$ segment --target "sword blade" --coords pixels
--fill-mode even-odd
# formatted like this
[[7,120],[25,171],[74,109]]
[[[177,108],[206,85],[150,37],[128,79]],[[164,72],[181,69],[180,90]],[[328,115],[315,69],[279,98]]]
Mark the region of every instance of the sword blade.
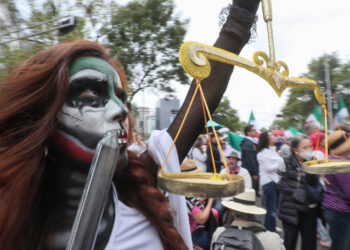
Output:
[[113,177],[116,169],[116,165],[120,150],[116,133],[108,133],[98,144],[90,168],[87,179],[75,219],[67,246],[65,250],[86,250],[93,249],[96,239],[98,226],[101,220],[105,205],[107,196],[111,186]]

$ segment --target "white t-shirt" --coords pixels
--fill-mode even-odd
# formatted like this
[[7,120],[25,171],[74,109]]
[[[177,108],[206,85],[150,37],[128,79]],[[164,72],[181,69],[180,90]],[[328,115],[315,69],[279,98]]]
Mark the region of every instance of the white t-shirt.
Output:
[[[108,250],[132,250],[154,250],[163,249],[158,233],[151,223],[145,217],[145,216],[135,209],[127,206],[118,199],[117,193],[114,189],[115,213],[115,221],[109,241],[105,249]],[[184,196],[172,194],[168,194],[169,203],[170,209],[173,213],[174,224],[189,249],[192,249],[192,243],[187,210],[186,203]],[[156,163],[161,166],[172,144],[172,139],[165,129],[161,131],[153,131],[149,140],[148,151],[151,156]],[[172,150],[164,170],[164,172],[180,172],[180,166],[176,149],[176,146]]]
[[118,199],[117,193],[114,188],[115,215],[115,221],[111,235],[110,239],[105,249],[106,250],[122,250],[139,249],[148,250],[163,249],[161,241],[157,231],[146,217],[141,213],[135,209],[127,206],[123,202]]
[[260,185],[262,186],[272,181],[276,183],[279,181],[279,176],[277,172],[278,170],[282,172],[286,171],[285,170],[285,166],[283,158],[277,153],[275,147],[270,147],[264,149],[257,154],[257,158],[259,165]]
[[[251,177],[247,169],[246,169],[242,167],[241,166],[238,174],[238,175],[243,177],[244,179],[244,183],[245,189],[251,189],[252,187],[252,182]],[[223,168],[220,172],[220,174],[227,174],[226,168]]]
[[206,152],[204,152],[202,153],[198,148],[194,147],[192,150],[192,157],[194,161],[195,159],[196,165],[198,168],[203,167],[203,170],[200,172],[206,172],[206,164],[207,156]]

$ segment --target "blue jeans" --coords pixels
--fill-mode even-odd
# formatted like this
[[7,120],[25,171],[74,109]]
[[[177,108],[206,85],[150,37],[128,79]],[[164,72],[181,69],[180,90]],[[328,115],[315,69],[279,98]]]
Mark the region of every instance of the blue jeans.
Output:
[[208,232],[202,228],[198,228],[193,232],[192,233],[192,239],[193,243],[197,244],[199,246],[205,250],[210,250],[211,240],[209,237]]
[[278,203],[278,195],[277,184],[274,182],[270,182],[262,186],[263,190],[262,204],[264,208],[265,208],[267,213],[266,212],[264,227],[265,225],[266,230],[274,232],[276,232],[276,214]]
[[330,235],[332,239],[332,250],[341,250],[350,249],[350,214],[348,213],[339,213],[334,211],[328,210],[324,210],[324,216],[328,223],[330,227]]

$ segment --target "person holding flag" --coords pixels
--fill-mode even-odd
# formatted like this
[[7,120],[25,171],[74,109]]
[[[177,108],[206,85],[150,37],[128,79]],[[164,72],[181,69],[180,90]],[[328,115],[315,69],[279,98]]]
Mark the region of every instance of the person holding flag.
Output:
[[253,140],[255,140],[255,144],[258,144],[258,138],[260,134],[260,130],[258,125],[257,124],[257,120],[256,122],[255,116],[253,112],[254,111],[251,111],[249,119],[248,124],[250,124],[254,126],[257,132],[257,137]]
[[242,166],[248,170],[252,178],[252,183],[253,189],[255,189],[257,196],[261,196],[259,194],[259,165],[257,159],[257,150],[256,146],[257,138],[257,133],[256,129],[253,124],[249,124],[245,126],[244,131],[245,136],[241,143],[241,148],[242,152],[241,154]]

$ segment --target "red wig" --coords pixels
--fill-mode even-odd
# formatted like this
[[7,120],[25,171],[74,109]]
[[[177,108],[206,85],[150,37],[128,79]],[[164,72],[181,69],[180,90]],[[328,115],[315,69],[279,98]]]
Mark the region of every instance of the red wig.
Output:
[[[0,104],[0,239],[1,249],[40,249],[45,231],[45,219],[42,214],[47,212],[41,195],[45,189],[45,185],[42,179],[45,169],[45,148],[51,134],[56,126],[56,118],[67,97],[69,90],[69,68],[73,61],[80,56],[96,56],[106,59],[118,72],[121,77],[123,87],[126,88],[126,79],[122,64],[110,58],[105,48],[98,44],[80,39],[79,41],[58,44],[38,53],[18,67],[5,79],[1,81]],[[129,193],[131,199],[124,199],[131,206],[136,208],[146,216],[157,230],[165,249],[185,249],[186,247],[181,237],[174,227],[166,200],[163,194],[156,188],[155,179],[150,172],[150,167],[145,165],[146,161],[142,162],[131,156],[129,166],[125,172],[132,183],[116,183],[119,189]],[[143,197],[141,204],[137,198]],[[128,191],[129,186],[133,187]]]

